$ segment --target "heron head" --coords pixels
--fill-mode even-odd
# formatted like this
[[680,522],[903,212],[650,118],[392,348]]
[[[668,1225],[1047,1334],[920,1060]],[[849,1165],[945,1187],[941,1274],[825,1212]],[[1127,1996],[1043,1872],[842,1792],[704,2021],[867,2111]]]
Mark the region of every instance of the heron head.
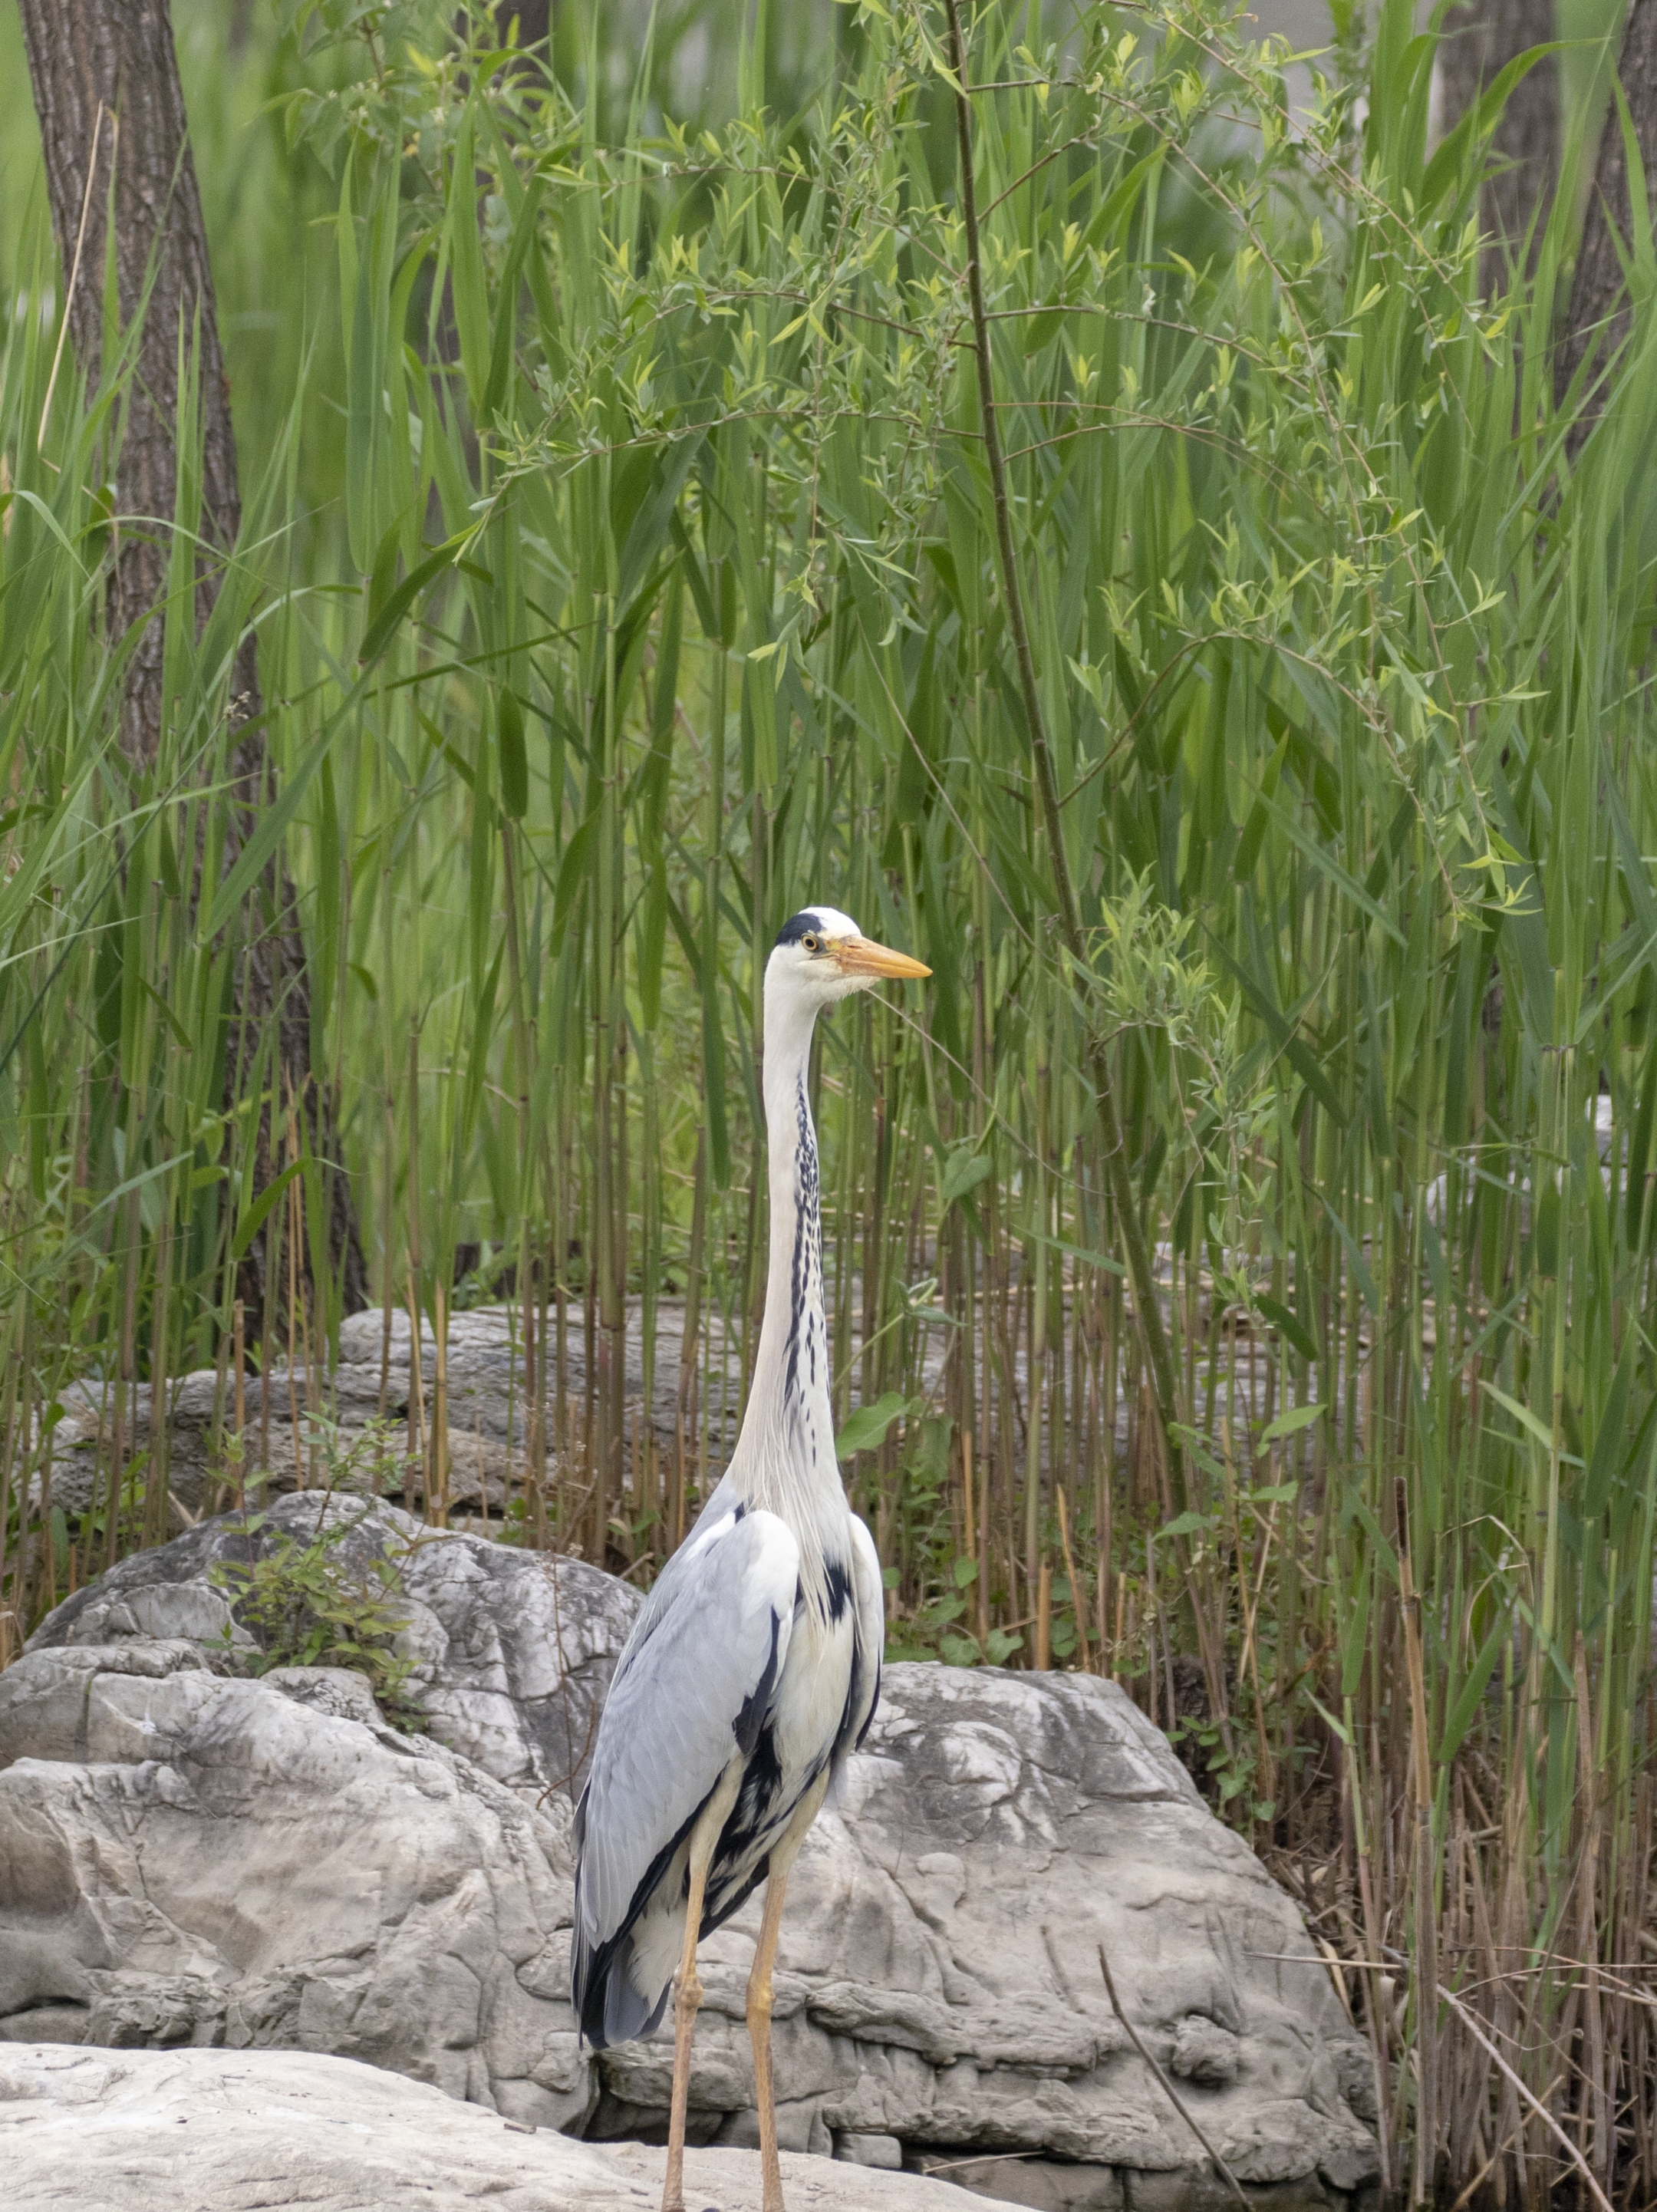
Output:
[[783,992],[813,1012],[884,979],[926,977],[932,971],[924,963],[865,937],[850,916],[820,904],[798,912],[785,924],[777,939],[767,969],[767,993]]

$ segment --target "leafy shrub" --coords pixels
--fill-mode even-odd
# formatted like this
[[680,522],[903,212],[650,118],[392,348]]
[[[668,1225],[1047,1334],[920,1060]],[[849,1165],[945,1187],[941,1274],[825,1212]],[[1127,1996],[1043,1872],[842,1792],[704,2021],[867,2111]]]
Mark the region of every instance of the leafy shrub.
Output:
[[[414,1662],[397,1651],[396,1640],[408,1621],[397,1602],[398,1565],[394,1558],[378,1555],[361,1570],[354,1566],[340,1548],[363,1516],[323,1524],[303,1543],[278,1530],[270,1548],[251,1560],[215,1562],[208,1579],[231,1596],[235,1621],[253,1638],[252,1647],[232,1645],[229,1624],[224,1632],[226,1644],[244,1671],[257,1677],[281,1667],[339,1667],[364,1674],[379,1708],[391,1723],[408,1733],[424,1730],[425,1717],[407,1690]],[[265,1528],[269,1516],[252,1512],[242,1524],[250,1538]]]

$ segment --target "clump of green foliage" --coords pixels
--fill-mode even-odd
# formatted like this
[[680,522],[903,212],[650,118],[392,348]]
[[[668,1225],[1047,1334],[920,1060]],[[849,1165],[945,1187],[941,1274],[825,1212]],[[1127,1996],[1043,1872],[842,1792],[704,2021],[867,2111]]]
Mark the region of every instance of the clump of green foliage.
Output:
[[[227,1623],[224,1643],[246,1673],[258,1677],[282,1667],[344,1668],[363,1674],[386,1718],[404,1732],[423,1731],[426,1718],[407,1688],[415,1664],[396,1648],[408,1617],[398,1603],[398,1568],[395,1558],[381,1554],[359,1569],[343,1550],[345,1540],[359,1524],[359,1518],[323,1523],[303,1542],[277,1529],[273,1540],[253,1559],[215,1562],[208,1579],[231,1596],[236,1621],[254,1639],[252,1647],[234,1644]],[[266,1529],[269,1516],[252,1512],[242,1524],[250,1540]]]

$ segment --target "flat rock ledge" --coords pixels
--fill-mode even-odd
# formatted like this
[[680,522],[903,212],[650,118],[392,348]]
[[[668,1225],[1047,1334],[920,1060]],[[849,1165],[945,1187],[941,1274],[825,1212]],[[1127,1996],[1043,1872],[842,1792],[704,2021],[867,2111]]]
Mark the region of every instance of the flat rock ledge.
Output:
[[[71,2044],[197,2063],[300,2051],[364,2061],[468,2102],[509,2146],[508,2122],[609,2144],[664,2138],[671,2039],[585,2051],[568,2002],[573,1802],[638,1592],[590,1565],[432,1528],[380,1501],[279,1499],[253,1533],[228,1515],[122,1565],[58,1608],[0,1680],[0,2047]],[[1203,1803],[1165,1739],[1114,1685],[1088,1676],[893,1665],[871,1737],[812,1832],[791,1881],[778,1972],[774,2037],[782,2144],[869,2175],[905,2167],[1046,2212],[1205,2212],[1227,2201],[1205,2158],[1125,2034],[1098,1972],[1102,1944],[1129,2016],[1235,2172],[1272,2212],[1360,2211],[1377,2176],[1372,2060],[1294,1905]],[[352,1524],[332,1556],[398,1596],[423,1734],[391,1727],[358,1674],[322,1667],[244,1672],[247,1638],[214,1566],[314,1532],[319,1510]],[[689,2101],[692,2142],[734,2152],[757,2142],[744,1998],[761,1899],[707,1942]]]
[[[348,2059],[304,2052],[189,2049],[97,2053],[44,2044],[0,2048],[0,2155],[8,2212],[243,2212],[248,2208],[304,2208],[304,2212],[365,2212],[417,2203],[422,2212],[458,2212],[484,2202],[503,2212],[657,2212],[665,2152],[639,2144],[592,2146],[552,2131],[525,2130],[476,2106],[458,2106],[437,2090]],[[958,2188],[906,2173],[863,2171],[796,2154],[783,2155],[789,2212],[949,2212],[970,2202]],[[715,2212],[761,2212],[758,2154],[725,2148],[687,2154],[687,2205]]]

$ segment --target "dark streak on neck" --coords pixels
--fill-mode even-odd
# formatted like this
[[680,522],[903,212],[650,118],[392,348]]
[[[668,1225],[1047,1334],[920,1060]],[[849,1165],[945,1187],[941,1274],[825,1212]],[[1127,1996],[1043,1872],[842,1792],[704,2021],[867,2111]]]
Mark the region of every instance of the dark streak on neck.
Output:
[[803,1074],[797,1084],[795,1182],[796,1220],[791,1274],[790,1321],[784,1386],[785,1401],[792,1402],[798,1395],[798,1364],[803,1324],[812,1382],[816,1380],[816,1349],[812,1340],[812,1276],[820,1255],[819,1182],[817,1146]]

